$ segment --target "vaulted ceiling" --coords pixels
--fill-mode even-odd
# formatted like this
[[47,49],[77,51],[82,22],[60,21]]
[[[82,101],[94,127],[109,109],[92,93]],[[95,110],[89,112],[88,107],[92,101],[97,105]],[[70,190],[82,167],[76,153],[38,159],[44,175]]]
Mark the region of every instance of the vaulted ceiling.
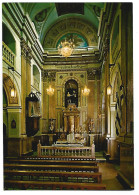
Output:
[[[41,42],[44,48],[45,49],[52,48],[56,48],[58,43],[62,38],[63,37],[67,35],[69,36],[73,36],[77,38],[77,40],[82,40],[87,43],[85,44],[88,46],[97,46],[98,42],[98,38],[97,35],[98,29],[101,10],[104,6],[104,3],[21,3],[22,6],[24,10],[30,17],[35,26]],[[79,44],[77,44],[78,46],[79,48]]]

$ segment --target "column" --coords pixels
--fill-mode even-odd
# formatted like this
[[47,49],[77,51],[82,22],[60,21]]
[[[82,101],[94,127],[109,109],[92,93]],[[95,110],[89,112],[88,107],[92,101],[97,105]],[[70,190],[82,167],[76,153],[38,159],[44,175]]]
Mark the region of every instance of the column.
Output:
[[67,116],[64,115],[64,132],[67,132]]
[[24,135],[26,134],[26,98],[29,94],[31,91],[31,61],[32,57],[31,50],[28,46],[24,39],[22,37],[21,42],[21,104],[22,108],[21,115],[21,125],[22,129],[21,130],[21,134]]
[[97,89],[98,91],[97,87],[98,89],[97,81],[97,77],[95,73],[95,94],[93,95],[95,95],[94,99],[95,97],[94,101],[95,105],[94,106],[94,115],[95,129],[95,133],[97,133],[97,108],[98,110],[97,105],[98,105],[97,102],[98,101],[97,94]]
[[26,76],[25,72],[26,74],[26,64],[27,50],[27,46],[24,40],[25,39],[22,39],[21,44],[21,104],[22,108],[21,115],[21,134],[24,135],[26,134],[26,128],[25,123],[26,125],[25,114],[26,109],[25,107],[26,91],[26,80],[27,80]]
[[26,89],[27,95],[26,93],[27,97],[30,93],[31,91],[31,61],[32,57],[31,50],[28,48],[27,56],[26,61],[26,83],[27,81]]

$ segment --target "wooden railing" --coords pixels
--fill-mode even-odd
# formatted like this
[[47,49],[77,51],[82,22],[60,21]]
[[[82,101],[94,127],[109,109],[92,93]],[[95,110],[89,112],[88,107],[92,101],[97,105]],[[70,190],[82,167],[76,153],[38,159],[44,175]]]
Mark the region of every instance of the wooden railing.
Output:
[[51,156],[75,156],[80,157],[78,156],[86,157],[90,157],[95,158],[95,146],[93,143],[91,147],[64,147],[48,146],[42,146],[39,140],[39,144],[37,146],[37,153],[38,157]]
[[14,67],[15,63],[15,55],[10,49],[3,41],[2,44],[2,48],[3,56],[3,60],[7,63],[12,67]]

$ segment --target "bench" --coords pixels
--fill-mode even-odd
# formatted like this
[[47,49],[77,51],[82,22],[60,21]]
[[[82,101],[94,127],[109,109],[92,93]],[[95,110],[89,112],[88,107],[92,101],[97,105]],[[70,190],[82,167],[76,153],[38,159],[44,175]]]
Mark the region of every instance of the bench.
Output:
[[83,182],[84,180],[88,182],[101,183],[102,181],[102,174],[98,172],[99,173],[77,172],[64,172],[46,171],[28,171],[8,170],[4,170],[4,175],[6,179],[10,178],[11,179],[16,179],[18,178],[20,180],[36,180],[36,178],[37,176],[37,180],[43,180],[43,181],[47,179],[47,180],[51,181],[52,180],[54,181],[58,179],[60,181],[65,181],[69,182],[69,180],[72,180],[76,178],[76,182]]
[[42,160],[36,159],[38,160],[31,159],[33,160],[29,159],[20,159],[22,160],[18,159],[10,159],[6,162],[11,163],[26,164],[40,164],[38,165],[42,164],[46,164],[44,165],[48,164],[49,166],[49,164],[54,165],[60,165],[64,164],[69,165],[80,165],[93,166],[97,166],[97,162],[95,161],[81,161],[83,160],[79,161],[77,161],[73,160],[75,161],[60,160],[44,160],[40,159]]
[[30,189],[34,189],[38,190],[42,189],[49,190],[104,190],[106,189],[106,185],[101,183],[78,183],[56,182],[32,181],[25,181],[9,180],[5,180],[4,185],[5,190],[10,188],[15,189],[23,189],[21,190]]
[[62,171],[77,171],[77,172],[81,171],[84,172],[82,171],[87,172],[85,171],[92,172],[97,172],[99,171],[99,167],[97,166],[86,166],[70,165],[39,165],[23,164],[4,164],[4,168],[7,169],[23,170],[38,170],[36,171],[41,170],[52,170],[50,171],[54,170],[57,171],[55,170]]

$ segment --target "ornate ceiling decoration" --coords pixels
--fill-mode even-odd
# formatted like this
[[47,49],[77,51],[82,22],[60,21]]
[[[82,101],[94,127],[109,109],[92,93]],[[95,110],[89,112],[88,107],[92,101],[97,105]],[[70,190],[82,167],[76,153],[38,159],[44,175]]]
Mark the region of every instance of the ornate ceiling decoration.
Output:
[[94,5],[93,8],[94,11],[97,17],[100,17],[101,8],[98,6]]
[[33,21],[35,26],[38,33],[38,35],[40,35],[43,25],[47,16],[47,9],[45,9],[36,14],[34,21]]
[[[68,33],[76,33],[80,35],[85,38],[86,41],[87,39],[88,46],[97,46],[98,42],[97,31],[94,27],[85,21],[75,17],[73,18],[64,19],[54,24],[49,30],[46,34],[43,43],[43,48],[45,49],[52,48],[56,48],[57,44],[61,37],[62,37]],[[76,45],[75,46],[76,48]]]
[[45,19],[47,15],[47,9],[45,9],[40,12],[35,16],[35,20],[38,22],[43,22]]

